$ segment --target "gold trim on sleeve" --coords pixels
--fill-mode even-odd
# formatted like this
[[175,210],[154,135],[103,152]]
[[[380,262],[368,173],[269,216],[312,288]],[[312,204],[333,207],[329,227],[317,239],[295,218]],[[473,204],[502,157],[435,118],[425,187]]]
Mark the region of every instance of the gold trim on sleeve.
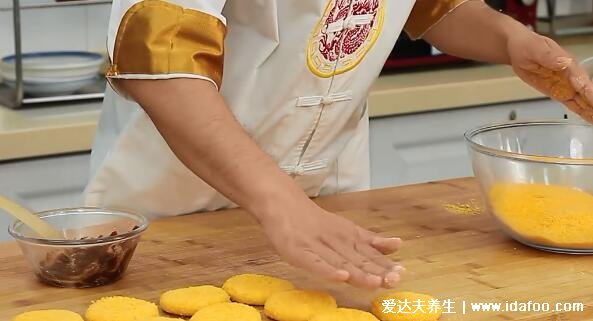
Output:
[[460,5],[470,0],[417,0],[409,17],[405,25],[404,29],[412,39],[416,39],[420,38],[433,26],[448,14]]
[[120,24],[117,34],[113,54],[112,63],[107,73],[107,77],[114,78],[127,78],[126,75],[138,75],[132,78],[141,78],[141,74],[153,80],[155,75],[170,75],[166,78],[171,78],[175,75],[199,75],[210,79],[216,83],[219,88],[222,80],[224,55],[224,39],[226,35],[226,25],[216,17],[200,11],[186,8],[161,0],[144,0],[131,7],[125,14]]

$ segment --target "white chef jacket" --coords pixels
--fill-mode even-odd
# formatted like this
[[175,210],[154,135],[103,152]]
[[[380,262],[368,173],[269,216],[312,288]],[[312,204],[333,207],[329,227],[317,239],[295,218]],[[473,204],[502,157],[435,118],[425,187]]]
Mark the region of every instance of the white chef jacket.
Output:
[[[108,36],[108,48],[111,65],[107,78],[144,79],[194,78],[210,81],[217,85],[229,107],[248,133],[309,196],[367,189],[369,185],[368,121],[366,97],[407,20],[406,32],[417,38],[465,0],[143,0],[118,0],[113,3]],[[85,193],[87,205],[132,210],[153,218],[235,206],[231,202],[194,174],[178,160],[141,107],[108,87],[91,160],[91,177]],[[176,106],[162,106],[174,114]]]

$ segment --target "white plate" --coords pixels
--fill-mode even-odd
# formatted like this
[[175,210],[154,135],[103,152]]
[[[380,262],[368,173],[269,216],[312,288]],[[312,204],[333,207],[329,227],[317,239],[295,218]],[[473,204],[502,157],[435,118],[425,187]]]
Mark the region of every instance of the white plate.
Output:
[[[81,89],[95,82],[105,59],[103,55],[95,53],[82,51],[58,51],[54,52],[40,52],[26,53],[22,55],[23,83],[25,93],[36,97],[75,93]],[[0,63],[0,73],[2,74],[4,83],[10,87],[15,87],[15,55],[3,57]]]
[[[22,55],[23,80],[28,81],[35,81],[47,79],[57,79],[61,78],[66,79],[78,78],[94,76],[98,75],[105,59],[101,54],[83,51],[57,51],[55,52],[38,52],[26,53]],[[5,79],[15,79],[15,57],[12,55],[3,58],[0,62],[0,71]]]
[[[82,79],[61,81],[60,80],[37,82],[30,82],[24,81],[23,86],[24,92],[34,97],[38,97],[62,95],[73,94],[87,86],[91,85],[97,81],[97,77],[87,77]],[[15,82],[4,78],[4,83],[11,88],[15,88]]]

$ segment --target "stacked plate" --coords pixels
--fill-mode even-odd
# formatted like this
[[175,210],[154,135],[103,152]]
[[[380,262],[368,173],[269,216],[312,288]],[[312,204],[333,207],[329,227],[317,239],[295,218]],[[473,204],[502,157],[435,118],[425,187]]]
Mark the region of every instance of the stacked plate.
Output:
[[[51,52],[35,52],[22,54],[23,85],[26,94],[37,97],[71,94],[75,93],[96,82],[98,78],[105,59],[101,54],[83,51],[53,51]],[[15,88],[16,83],[16,57],[13,55],[2,58],[0,62],[0,72],[4,82],[7,86]]]

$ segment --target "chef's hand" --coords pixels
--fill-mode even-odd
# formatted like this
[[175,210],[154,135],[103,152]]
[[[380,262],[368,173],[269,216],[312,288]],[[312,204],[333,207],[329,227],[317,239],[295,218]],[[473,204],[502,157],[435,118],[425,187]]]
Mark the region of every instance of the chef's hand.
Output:
[[520,78],[533,87],[548,96],[559,101],[588,121],[593,123],[593,84],[589,79],[584,69],[580,67],[574,57],[568,53],[552,40],[537,34],[530,30],[521,23],[506,15],[492,9],[483,1],[466,1],[443,18],[426,33],[423,38],[444,52],[460,57],[481,61],[496,63],[509,63]]
[[511,64],[516,74],[524,81],[539,91],[560,102],[589,122],[593,124],[593,84],[584,69],[578,65],[576,59],[552,40],[524,28],[524,31],[511,34],[508,38],[507,47]]
[[347,282],[354,286],[371,289],[382,287],[391,289],[400,279],[400,273],[405,269],[387,256],[397,250],[401,242],[400,238],[386,238],[364,229],[350,221],[320,208],[314,202],[296,205],[298,208],[287,206],[287,211],[281,213],[277,212],[260,221],[269,239],[278,252],[288,263],[306,270],[328,280],[339,282]]
[[[276,162],[256,144],[237,121],[212,82],[198,79],[173,79],[169,80],[122,80],[118,87],[143,107],[175,155],[198,176],[231,200],[244,208],[260,222],[273,245],[288,262],[331,280],[347,282],[357,286],[372,288],[392,286],[400,278],[394,264],[387,255],[397,249],[401,240],[381,237],[363,229],[345,219],[323,210],[312,201],[307,196],[291,177],[281,171]],[[175,113],[170,112],[170,106],[175,106]]]

